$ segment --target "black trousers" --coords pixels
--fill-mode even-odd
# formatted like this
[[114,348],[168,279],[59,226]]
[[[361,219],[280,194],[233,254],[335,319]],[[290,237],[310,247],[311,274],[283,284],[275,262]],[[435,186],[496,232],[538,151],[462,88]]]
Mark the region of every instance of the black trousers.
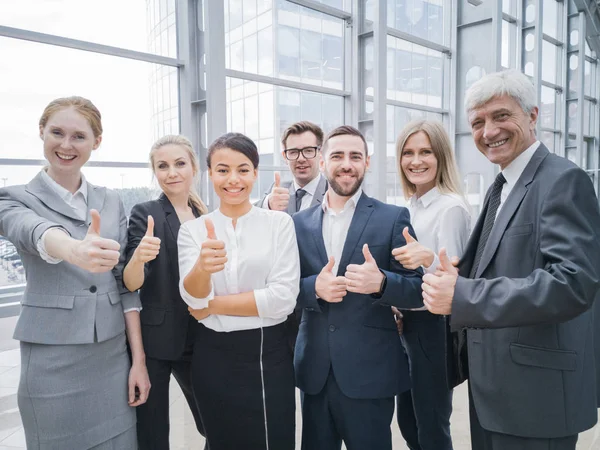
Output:
[[171,373],[175,377],[184,395],[192,413],[198,430],[201,435],[205,435],[204,429],[192,390],[191,373],[191,358],[192,352],[190,347],[185,352],[182,359],[175,361],[160,360],[149,357],[146,358],[146,365],[148,370],[151,386],[150,394],[146,403],[136,408],[137,418],[138,449],[143,450],[168,450],[170,425],[169,414],[169,386]]
[[472,449],[477,450],[575,450],[578,437],[578,435],[574,435],[560,438],[528,438],[499,433],[494,432],[484,429],[479,422],[476,409],[473,400],[471,390],[469,385],[469,412]]
[[450,418],[452,411],[452,390],[448,389],[446,378],[445,331],[444,317],[432,314],[428,311],[403,311],[403,330],[402,341],[409,360],[412,389],[397,395],[397,421],[401,432],[410,450],[453,450],[450,432]]
[[303,421],[302,438],[302,450],[340,450],[343,440],[348,450],[392,450],[391,425],[394,409],[394,397],[375,399],[354,399],[346,396],[340,389],[335,378],[334,373],[330,370],[326,384],[320,393],[316,395],[304,394],[302,412]]
[[192,363],[192,381],[197,402],[205,429],[210,450],[264,450],[268,447],[272,450],[286,450],[295,448],[295,394],[293,366],[286,325],[282,323],[271,327],[233,332],[216,332],[200,324],[197,332]]

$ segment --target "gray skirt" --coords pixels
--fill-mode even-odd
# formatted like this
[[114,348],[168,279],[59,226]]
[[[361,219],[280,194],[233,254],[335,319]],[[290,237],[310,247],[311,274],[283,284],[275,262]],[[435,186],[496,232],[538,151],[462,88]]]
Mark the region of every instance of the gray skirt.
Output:
[[[119,442],[118,449],[137,449],[135,432],[126,432],[135,427],[135,409],[128,405],[128,379],[130,364],[126,349],[125,334],[122,333],[114,338],[100,343],[73,345],[49,345],[21,342],[21,373],[18,391],[18,404],[24,428],[28,450],[86,450],[117,438]],[[123,443],[123,436],[130,436],[129,443]]]

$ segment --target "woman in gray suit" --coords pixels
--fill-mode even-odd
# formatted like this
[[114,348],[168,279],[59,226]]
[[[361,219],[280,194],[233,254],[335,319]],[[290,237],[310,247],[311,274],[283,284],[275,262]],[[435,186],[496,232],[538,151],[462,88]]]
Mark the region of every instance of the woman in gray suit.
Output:
[[[77,96],[53,100],[45,109],[39,122],[39,131],[48,165],[27,184],[0,189],[0,233],[13,243],[21,255],[27,276],[27,285],[14,335],[21,343],[21,374],[18,392],[18,402],[29,450],[95,449],[137,449],[134,407],[145,402],[150,388],[141,338],[139,313],[140,303],[137,294],[128,291],[121,280],[127,237],[126,215],[116,192],[88,183],[80,171],[102,140],[101,114],[89,100]],[[126,332],[132,352],[132,365],[126,351]]]

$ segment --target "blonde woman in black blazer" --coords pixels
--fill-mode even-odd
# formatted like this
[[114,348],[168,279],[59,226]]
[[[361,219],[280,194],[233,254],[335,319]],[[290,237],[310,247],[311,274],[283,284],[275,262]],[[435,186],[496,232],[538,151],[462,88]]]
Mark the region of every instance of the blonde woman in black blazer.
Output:
[[204,436],[204,431],[192,392],[190,373],[192,348],[198,323],[190,316],[187,306],[180,297],[178,285],[179,281],[177,238],[181,223],[206,213],[206,208],[194,190],[194,178],[198,172],[199,166],[190,141],[182,136],[168,135],[159,139],[153,146],[150,153],[150,159],[152,170],[163,192],[159,199],[135,205],[131,213],[128,232],[127,257],[128,263],[124,272],[124,284],[132,291],[139,289],[142,306],[141,317],[143,342],[152,389],[147,404],[137,410],[137,422],[139,450],[169,449],[169,382],[172,373],[183,392],[193,414],[198,431]]

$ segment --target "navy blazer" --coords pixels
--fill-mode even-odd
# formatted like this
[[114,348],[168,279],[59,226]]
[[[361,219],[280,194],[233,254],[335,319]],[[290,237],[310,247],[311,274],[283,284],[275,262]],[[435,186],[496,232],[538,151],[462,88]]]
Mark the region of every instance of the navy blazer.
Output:
[[381,296],[348,293],[341,303],[329,303],[316,297],[315,281],[328,259],[322,235],[323,209],[318,205],[293,215],[299,247],[301,267],[301,283],[298,304],[303,310],[295,352],[294,362],[297,386],[307,394],[315,395],[323,389],[331,366],[341,391],[347,396],[355,399],[390,397],[410,388],[408,365],[402,349],[391,307],[414,308],[423,306],[421,293],[422,271],[407,270],[393,258],[392,249],[406,244],[401,230],[408,225],[411,235],[415,233],[410,225],[408,209],[396,206],[388,205],[367,196],[363,193],[358,202],[347,236],[337,274],[344,275],[348,264],[364,264],[362,248],[366,242],[380,269],[387,276],[387,286]]
[[[147,218],[150,214],[155,221],[154,236],[161,239],[161,248],[156,258],[145,265],[145,276],[144,283],[140,289],[140,297],[143,308],[140,313],[144,350],[149,357],[165,360],[176,360],[181,358],[187,343],[193,338],[192,334],[198,322],[190,316],[187,306],[179,294],[179,273],[177,239],[180,226],[180,222],[175,210],[166,195],[162,194],[159,199],[135,205],[132,209],[129,221],[128,238],[126,253],[128,263],[147,229]],[[200,214],[194,210],[194,214],[197,218]]]

